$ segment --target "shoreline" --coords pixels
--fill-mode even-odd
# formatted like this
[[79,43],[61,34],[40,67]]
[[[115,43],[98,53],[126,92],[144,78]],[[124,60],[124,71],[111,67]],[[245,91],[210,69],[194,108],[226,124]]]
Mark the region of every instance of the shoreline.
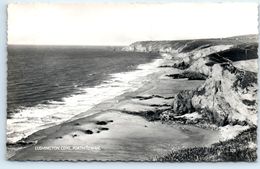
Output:
[[[137,65],[135,69],[130,71],[117,73],[109,74],[108,78],[100,84],[92,87],[84,87],[77,90],[80,90],[70,95],[65,97],[59,101],[50,101],[47,105],[43,104],[40,104],[36,106],[24,108],[21,112],[14,114],[14,117],[7,119],[7,144],[14,144],[20,140],[27,137],[36,132],[70,120],[85,111],[91,109],[96,105],[104,101],[118,96],[128,91],[134,90],[138,89],[140,85],[138,79],[151,73],[157,65],[161,62],[162,58],[160,55],[158,58],[154,59],[147,63]],[[26,123],[32,119],[32,123]],[[125,79],[125,77],[129,77],[129,79]],[[38,113],[41,116],[37,116]],[[91,98],[95,97],[95,99]],[[77,102],[78,104],[74,103]]]
[[[167,68],[160,68],[159,72],[153,73],[147,76],[141,88],[134,91],[125,93],[112,99],[102,102],[86,112],[80,114],[62,124],[39,131],[23,140],[28,143],[38,140],[36,144],[15,152],[8,160],[46,160],[50,159],[55,160],[55,156],[50,158],[51,154],[61,155],[59,151],[42,152],[35,150],[35,146],[44,145],[50,146],[53,145],[58,145],[62,143],[70,143],[78,145],[87,144],[89,147],[106,145],[101,153],[89,152],[84,152],[77,153],[73,151],[74,159],[68,154],[56,160],[67,160],[71,161],[83,158],[75,154],[93,154],[81,160],[91,161],[96,160],[101,161],[106,159],[110,161],[133,161],[148,161],[159,156],[166,154],[175,149],[189,148],[189,147],[210,145],[218,141],[219,132],[192,126],[175,124],[175,125],[164,124],[159,121],[149,121],[141,114],[150,111],[154,111],[160,109],[165,110],[170,108],[166,106],[172,100],[163,98],[171,97],[180,91],[193,89],[200,85],[203,81],[186,81],[185,86],[182,80],[173,80],[165,76],[171,72],[178,72],[178,70],[174,70]],[[157,95],[163,97],[140,101],[134,97],[138,96],[155,96]],[[109,146],[107,142],[113,145],[119,142],[123,145],[127,145],[127,147],[131,147],[130,150],[124,150],[125,147]],[[98,125],[94,123],[98,121],[114,121],[105,125]],[[108,152],[113,150],[115,154],[121,152],[121,155],[114,157],[110,157]],[[152,106],[154,101],[162,105]],[[123,113],[126,111],[135,113],[136,114]],[[126,127],[126,124],[136,127]],[[147,149],[140,149],[146,145]],[[175,134],[179,135],[177,140]],[[135,139],[136,143],[131,145]],[[101,141],[106,139],[106,143]],[[144,132],[139,132],[143,130],[147,130]],[[84,140],[88,140],[86,144]],[[42,154],[40,158],[38,154]]]

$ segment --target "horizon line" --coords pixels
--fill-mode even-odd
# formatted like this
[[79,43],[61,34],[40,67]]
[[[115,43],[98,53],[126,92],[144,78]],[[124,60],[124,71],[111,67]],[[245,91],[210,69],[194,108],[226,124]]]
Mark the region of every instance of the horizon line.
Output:
[[9,45],[24,46],[82,46],[82,47],[86,46],[90,46],[110,47],[123,47],[131,45],[132,43],[148,41],[177,41],[188,40],[192,40],[215,39],[222,39],[235,37],[244,36],[259,36],[259,33],[252,33],[250,34],[242,34],[229,36],[223,37],[216,37],[200,38],[191,38],[175,39],[171,39],[151,40],[140,40],[129,43],[131,44],[125,45],[118,45],[120,44],[112,45],[104,45],[102,44],[98,45],[82,44],[10,44],[6,43],[8,47]]

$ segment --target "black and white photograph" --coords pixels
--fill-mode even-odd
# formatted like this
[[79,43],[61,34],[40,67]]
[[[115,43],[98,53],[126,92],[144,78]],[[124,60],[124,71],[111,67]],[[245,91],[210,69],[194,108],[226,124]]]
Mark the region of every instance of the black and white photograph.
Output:
[[202,2],[176,3],[72,3],[10,3],[7,8],[7,79],[6,142],[6,159],[10,161],[77,161],[172,162],[255,162],[257,158],[257,121],[258,101],[257,97],[258,87],[257,83],[258,65],[258,3],[236,2],[210,3]]

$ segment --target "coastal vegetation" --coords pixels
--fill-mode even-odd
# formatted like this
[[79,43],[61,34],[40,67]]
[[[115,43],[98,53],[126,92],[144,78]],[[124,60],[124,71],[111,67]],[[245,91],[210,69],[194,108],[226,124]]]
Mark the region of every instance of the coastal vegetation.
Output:
[[198,147],[183,149],[176,151],[174,151],[162,157],[158,157],[154,159],[155,161],[168,162],[199,162],[203,161],[205,162],[212,161],[210,162],[226,161],[224,162],[233,161],[241,161],[248,162],[255,161],[257,158],[256,147],[255,148],[256,138],[257,140],[256,135],[257,135],[255,126],[249,129],[244,131],[238,135],[234,138],[227,141],[221,141],[212,145],[209,147]]

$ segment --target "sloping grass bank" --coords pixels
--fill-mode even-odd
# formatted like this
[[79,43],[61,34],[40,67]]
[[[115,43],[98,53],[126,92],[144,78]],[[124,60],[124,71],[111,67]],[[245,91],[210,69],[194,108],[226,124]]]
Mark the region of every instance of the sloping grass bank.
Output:
[[238,161],[251,162],[256,161],[257,157],[256,147],[257,139],[257,128],[253,127],[243,132],[234,138],[230,140],[213,144],[209,147],[197,147],[184,149],[176,151],[174,151],[162,157],[158,157],[154,160],[156,161],[167,162],[202,162],[200,161],[209,162],[230,161],[235,162],[233,161]]

